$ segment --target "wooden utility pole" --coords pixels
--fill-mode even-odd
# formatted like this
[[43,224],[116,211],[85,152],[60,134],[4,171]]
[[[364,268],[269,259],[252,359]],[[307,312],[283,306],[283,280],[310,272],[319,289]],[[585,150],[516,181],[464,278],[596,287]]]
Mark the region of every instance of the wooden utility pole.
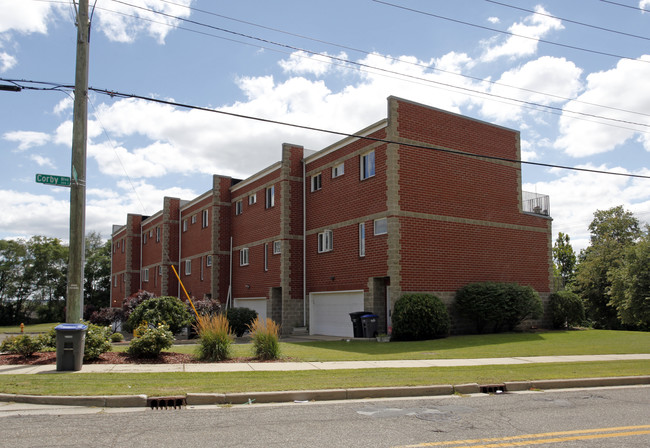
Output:
[[89,59],[89,40],[90,28],[88,0],[79,0],[77,15],[77,39],[73,123],[70,207],[70,235],[66,311],[66,323],[78,323],[83,318],[85,246],[85,210],[86,188],[86,156],[87,134],[87,110]]

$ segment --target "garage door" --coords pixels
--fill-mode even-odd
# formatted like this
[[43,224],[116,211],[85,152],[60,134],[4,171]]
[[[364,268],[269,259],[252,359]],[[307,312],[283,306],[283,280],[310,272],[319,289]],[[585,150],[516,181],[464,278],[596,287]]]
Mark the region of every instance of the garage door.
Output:
[[348,337],[353,337],[353,329],[350,317],[350,313],[364,310],[364,295],[363,291],[339,291],[337,292],[322,292],[310,293],[310,334],[314,334]]
[[258,317],[265,322],[267,315],[267,299],[263,297],[261,298],[234,298],[234,307],[242,307],[251,309],[257,312]]

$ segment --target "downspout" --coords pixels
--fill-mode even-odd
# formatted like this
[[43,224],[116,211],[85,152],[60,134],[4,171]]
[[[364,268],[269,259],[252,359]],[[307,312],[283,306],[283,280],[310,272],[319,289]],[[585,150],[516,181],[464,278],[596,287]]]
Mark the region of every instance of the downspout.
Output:
[[179,222],[178,226],[179,226],[178,230],[179,234],[178,251],[178,271],[179,280],[177,288],[177,296],[180,300],[181,294],[181,285],[180,280],[181,260],[182,238],[182,215],[181,204],[179,204],[179,218],[178,222]]
[[110,286],[109,303],[109,307],[113,307],[113,292],[115,282],[113,276],[114,271],[113,256],[115,248],[114,233],[112,233],[111,236],[111,269]]
[[139,290],[142,290],[142,272],[143,252],[143,240],[142,225],[143,221],[141,219],[140,226],[140,250],[139,277]]
[[229,270],[230,268],[229,277],[229,286],[227,298],[226,303],[226,309],[228,309],[228,304],[232,305],[232,282],[233,260],[233,256],[232,258],[233,251],[232,246],[233,248],[233,239],[231,235],[230,240],[230,250],[229,248],[230,263]]
[[306,270],[306,185],[306,163],[304,157],[304,151],[303,149],[302,172],[303,204],[303,327],[307,327],[306,315],[307,311],[307,300],[306,298],[307,292],[306,277],[307,279]]

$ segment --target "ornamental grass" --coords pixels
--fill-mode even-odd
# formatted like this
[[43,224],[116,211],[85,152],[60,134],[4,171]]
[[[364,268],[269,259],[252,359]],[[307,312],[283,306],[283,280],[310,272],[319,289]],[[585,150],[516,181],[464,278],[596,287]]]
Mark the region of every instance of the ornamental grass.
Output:
[[231,345],[234,341],[234,337],[229,322],[224,314],[217,314],[213,315],[198,316],[195,327],[200,339],[197,349],[197,358],[204,361],[222,361],[231,358]]

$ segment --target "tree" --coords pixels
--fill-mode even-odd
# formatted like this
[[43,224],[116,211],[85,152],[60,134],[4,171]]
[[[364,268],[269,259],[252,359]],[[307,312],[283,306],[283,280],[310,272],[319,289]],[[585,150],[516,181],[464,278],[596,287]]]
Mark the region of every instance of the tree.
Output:
[[622,264],[617,268],[610,270],[609,277],[611,284],[609,291],[610,305],[616,309],[618,317],[623,324],[628,325],[644,330],[650,330],[650,226],[638,243],[627,248]]
[[604,211],[598,210],[594,214],[594,219],[588,227],[591,233],[590,246],[581,251],[575,278],[575,289],[584,301],[588,319],[592,320],[595,326],[605,328],[619,328],[620,324],[616,309],[610,305],[610,297],[607,291],[612,287],[608,272],[621,266],[627,247],[632,246],[641,234],[638,220],[621,206],[617,206]]
[[0,325],[4,325],[15,324],[25,319],[26,315],[24,304],[29,297],[32,291],[32,282],[29,277],[33,272],[26,269],[27,261],[27,248],[24,240],[0,240]]
[[111,264],[111,241],[102,242],[101,233],[92,232],[86,237],[85,252],[84,283],[84,306],[91,312],[101,308],[110,306],[110,286]]
[[32,303],[40,320],[49,322],[62,320],[64,316],[67,276],[68,246],[63,246],[59,238],[50,238],[42,236],[34,236],[27,243],[27,253],[29,261],[28,269],[32,271],[30,277],[33,283],[33,292],[31,296]]
[[552,251],[555,266],[557,271],[562,279],[564,285],[566,286],[572,281],[575,274],[576,263],[577,259],[574,251],[570,243],[570,236],[559,231],[559,233]]

